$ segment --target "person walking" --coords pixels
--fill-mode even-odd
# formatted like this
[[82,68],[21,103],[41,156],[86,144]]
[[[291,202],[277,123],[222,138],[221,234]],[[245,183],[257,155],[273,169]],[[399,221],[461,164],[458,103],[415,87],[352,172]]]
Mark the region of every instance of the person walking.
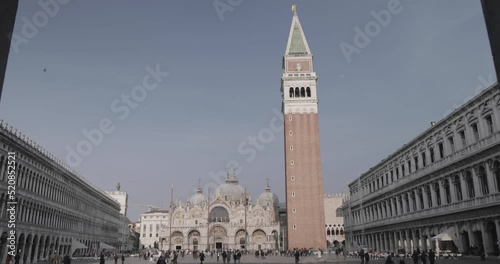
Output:
[[124,264],[125,257],[122,253],[121,259],[121,263]]
[[296,250],[294,257],[295,255],[295,264],[298,264],[300,259],[299,260],[300,255],[298,250]]
[[431,250],[429,250],[429,255],[428,255],[430,263],[431,264],[435,264],[435,257],[436,259],[435,253]]
[[200,263],[203,264],[203,262],[205,259],[205,254],[202,252],[204,251],[200,252],[199,259],[200,259]]
[[370,257],[368,252],[365,252],[364,256],[365,262],[367,264],[369,263]]
[[117,254],[115,252],[114,257],[115,264],[117,264],[117,262],[118,258],[119,258]]
[[427,255],[425,251],[423,251],[421,255],[421,258],[422,264],[426,264],[427,262]]
[[66,264],[71,264],[71,258],[67,255],[65,255],[63,259],[63,263]]
[[166,264],[166,261],[164,256],[162,254],[158,259],[156,264]]
[[101,253],[100,257],[99,264],[105,264],[105,258],[103,253]]

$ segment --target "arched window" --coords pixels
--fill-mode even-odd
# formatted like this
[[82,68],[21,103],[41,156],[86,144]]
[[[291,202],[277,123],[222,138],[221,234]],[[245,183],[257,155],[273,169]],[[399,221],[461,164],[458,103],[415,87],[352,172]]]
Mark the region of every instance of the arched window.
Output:
[[466,185],[468,194],[468,198],[471,199],[475,197],[474,185],[472,175],[470,171],[467,171],[466,174]]
[[289,90],[289,97],[292,98],[294,97],[294,90],[295,89],[291,88]]
[[343,229],[340,229],[340,235],[344,235],[344,233]]
[[328,236],[331,235],[330,229],[327,229],[327,234]]
[[444,188],[446,200],[447,204],[450,204],[451,203],[451,199],[450,186],[449,181],[450,180],[446,179],[444,184]]
[[310,87],[307,87],[306,90],[307,97],[311,97],[311,91]]
[[488,184],[486,174],[485,168],[482,166],[479,168],[478,175],[479,184],[481,188],[482,195],[486,195],[489,194]]
[[500,192],[500,163],[499,161],[495,161],[493,164],[492,171],[494,178],[496,182],[496,188],[497,192]]
[[454,179],[454,183],[456,196],[457,201],[462,201],[463,199],[463,197],[461,183],[460,177],[457,174]]
[[441,204],[441,194],[440,190],[439,185],[438,183],[435,183],[434,188],[435,193],[437,202],[437,206],[440,206]]
[[336,228],[335,234],[338,235],[340,234],[339,230],[337,229]]
[[295,90],[295,97],[300,97],[300,92],[298,87],[296,87]]
[[301,89],[301,96],[299,97],[305,97],[305,89],[303,86]]
[[229,222],[229,215],[227,210],[223,207],[218,206],[218,207],[213,208],[210,213],[210,222]]

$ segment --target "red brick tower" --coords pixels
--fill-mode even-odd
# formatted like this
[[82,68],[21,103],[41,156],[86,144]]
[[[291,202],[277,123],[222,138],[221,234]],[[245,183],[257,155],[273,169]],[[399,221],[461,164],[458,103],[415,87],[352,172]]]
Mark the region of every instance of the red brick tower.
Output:
[[294,12],[285,54],[283,60],[283,71],[281,91],[283,100],[282,110],[284,117],[286,196],[287,218],[288,248],[319,248],[326,249],[325,219],[324,206],[323,184],[321,168],[318,115],[318,102],[316,90],[317,78],[316,74],[313,70],[313,58],[308,45],[294,6]]

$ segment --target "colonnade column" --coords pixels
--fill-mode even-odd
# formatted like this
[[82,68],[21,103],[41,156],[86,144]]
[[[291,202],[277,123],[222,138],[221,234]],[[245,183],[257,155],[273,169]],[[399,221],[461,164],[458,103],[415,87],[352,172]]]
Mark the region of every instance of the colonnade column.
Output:
[[391,209],[391,214],[392,212],[391,217],[392,217],[396,215],[395,208],[395,203],[396,203],[394,198],[391,197],[390,199]]
[[484,253],[487,258],[488,254],[488,251],[490,251],[489,245],[490,245],[489,241],[489,237],[486,231],[485,224],[486,226],[486,221],[481,221],[480,224],[481,236],[482,234],[483,247]]
[[397,254],[399,247],[399,245],[397,237],[398,231],[394,231],[393,233],[394,243],[394,251],[392,251],[396,254]]
[[481,194],[480,186],[476,171],[476,168],[472,168],[474,169],[471,169],[472,176],[474,185],[474,189],[475,197],[477,197],[481,195],[482,193]]
[[391,250],[391,236],[390,232],[386,232],[385,235],[386,246],[385,249],[386,252],[390,252]]
[[419,190],[415,189],[414,191],[414,195],[416,200],[416,204],[417,208],[416,209],[417,211],[420,210],[421,206],[421,200],[419,198]]
[[[500,239],[500,221],[499,219],[495,219],[494,221],[496,229],[497,239]],[[500,252],[500,243],[498,243],[497,246]]]
[[433,183],[431,183],[430,186],[430,190],[432,202],[432,207],[438,206],[437,205],[437,200],[435,191],[435,187]]
[[425,188],[426,187],[421,187],[422,194],[423,198],[424,205],[424,209],[428,209],[428,199],[427,194]]
[[496,192],[496,186],[492,171],[491,172],[491,167],[493,164],[494,163],[490,160],[491,161],[487,161],[485,165],[486,171],[486,176],[488,183],[487,182],[488,189],[490,194]]

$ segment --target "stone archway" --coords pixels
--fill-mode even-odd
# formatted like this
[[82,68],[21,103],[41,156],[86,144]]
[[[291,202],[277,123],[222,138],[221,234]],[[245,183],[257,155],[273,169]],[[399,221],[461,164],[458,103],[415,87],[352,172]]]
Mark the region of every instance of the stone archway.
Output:
[[227,249],[227,232],[225,228],[221,226],[215,226],[210,229],[209,234],[210,247],[209,248],[210,250]]
[[484,245],[486,253],[489,255],[499,256],[500,254],[499,245],[499,241],[497,236],[497,232],[495,224],[492,220],[491,220],[486,223],[486,227],[487,241],[484,241]]
[[195,251],[199,250],[199,245],[201,237],[201,236],[198,230],[193,230],[188,233],[188,248],[191,250]]
[[0,257],[3,263],[7,256],[8,247],[7,249],[7,239],[8,235],[7,232],[3,232],[1,236],[0,237]]
[[235,239],[234,244],[235,244],[237,248],[241,249],[245,249],[246,247],[246,231],[241,229],[237,231],[235,235]]
[[252,234],[252,238],[253,246],[255,250],[259,249],[263,249],[265,248],[266,240],[266,234],[263,230],[259,229],[256,229]]
[[183,236],[182,232],[178,231],[174,231],[171,235],[171,250],[182,249],[183,243]]

